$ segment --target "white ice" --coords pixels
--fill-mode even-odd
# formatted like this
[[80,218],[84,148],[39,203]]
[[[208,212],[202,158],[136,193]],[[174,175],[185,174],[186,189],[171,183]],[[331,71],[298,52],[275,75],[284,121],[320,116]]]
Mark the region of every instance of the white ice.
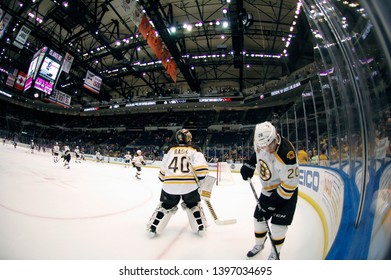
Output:
[[[201,237],[191,231],[186,214],[180,207],[170,221],[162,234],[151,239],[146,230],[146,224],[158,204],[161,188],[161,184],[157,177],[158,169],[148,166],[142,169],[142,181],[134,179],[135,169],[118,164],[98,163],[91,160],[76,164],[73,157],[70,169],[64,169],[62,160],[54,164],[51,153],[36,152],[32,155],[28,149],[0,143],[0,259],[7,260],[245,260],[247,251],[254,245],[253,220],[252,215],[256,205],[254,196],[248,183],[242,180],[240,174],[233,173],[234,183],[224,183],[214,187],[211,201],[220,220],[237,218],[237,224],[217,226],[205,205],[204,209],[208,222],[207,232]],[[309,203],[299,197],[295,218],[288,231],[286,240],[281,253],[281,260],[321,260],[323,253],[323,231],[319,217]],[[267,259],[271,249],[268,241],[266,247],[254,260]],[[253,181],[259,194],[260,184],[254,176]]]

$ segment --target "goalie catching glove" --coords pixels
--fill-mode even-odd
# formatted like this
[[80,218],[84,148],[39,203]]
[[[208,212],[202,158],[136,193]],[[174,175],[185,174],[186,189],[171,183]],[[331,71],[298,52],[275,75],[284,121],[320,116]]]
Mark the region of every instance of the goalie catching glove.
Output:
[[209,201],[211,197],[211,194],[213,186],[217,179],[211,176],[207,175],[204,179],[200,180],[199,181],[199,187],[198,191],[202,199],[206,201]]

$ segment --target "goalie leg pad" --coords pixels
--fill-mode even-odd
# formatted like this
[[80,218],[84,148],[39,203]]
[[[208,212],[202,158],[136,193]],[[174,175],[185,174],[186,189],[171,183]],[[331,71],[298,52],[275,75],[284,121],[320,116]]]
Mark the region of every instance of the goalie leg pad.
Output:
[[175,214],[178,208],[175,205],[174,207],[170,209],[166,209],[161,206],[161,202],[159,204],[152,216],[147,226],[147,228],[150,232],[154,233],[159,234],[164,230],[172,216],[173,215]]
[[191,209],[187,207],[186,203],[182,202],[181,204],[184,211],[185,210],[188,216],[189,222],[192,230],[198,233],[202,233],[206,230],[207,224],[206,218],[205,216],[200,202],[195,206],[191,208]]

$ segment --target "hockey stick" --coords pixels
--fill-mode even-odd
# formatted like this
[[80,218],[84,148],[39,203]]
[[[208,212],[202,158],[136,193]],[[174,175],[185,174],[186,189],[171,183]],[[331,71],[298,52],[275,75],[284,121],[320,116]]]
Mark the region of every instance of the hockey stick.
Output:
[[237,222],[236,219],[220,220],[216,214],[212,206],[210,201],[208,200],[204,200],[214,220],[217,225],[224,225],[235,224]]
[[[216,213],[213,208],[212,204],[211,203],[209,200],[205,200],[203,199],[205,202],[207,206],[207,207],[211,214],[213,218],[215,223],[218,225],[225,225],[234,224],[237,222],[236,219],[223,220],[219,219]],[[190,164],[190,160],[188,160],[191,171],[199,188],[201,188],[199,180],[191,163]]]
[[[271,231],[267,221],[263,218],[263,221],[265,221],[269,238],[270,238],[271,244],[276,255],[277,260],[281,260],[279,259],[279,255],[276,246],[272,237]],[[254,195],[254,197],[257,203],[257,205],[260,211],[262,211],[262,208],[259,201],[258,196],[255,189],[250,177],[246,180],[249,182],[251,188]]]
[[144,162],[145,162],[146,165],[152,165],[155,161],[155,157],[150,157],[146,158]]

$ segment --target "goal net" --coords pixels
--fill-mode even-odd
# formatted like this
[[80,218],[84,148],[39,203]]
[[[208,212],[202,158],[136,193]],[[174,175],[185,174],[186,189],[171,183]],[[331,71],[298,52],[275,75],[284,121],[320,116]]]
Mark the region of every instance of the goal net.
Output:
[[230,184],[234,183],[234,178],[231,171],[231,167],[229,163],[225,162],[218,162],[216,168],[216,185],[223,184]]

